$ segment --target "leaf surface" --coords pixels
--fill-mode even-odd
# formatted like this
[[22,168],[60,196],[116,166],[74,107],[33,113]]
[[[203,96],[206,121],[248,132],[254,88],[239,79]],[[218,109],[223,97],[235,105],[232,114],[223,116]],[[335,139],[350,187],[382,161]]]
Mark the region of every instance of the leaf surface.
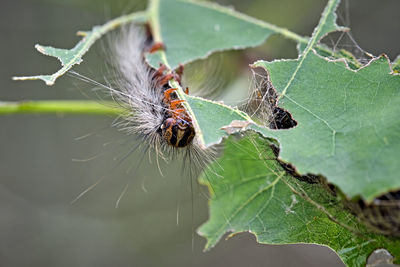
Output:
[[[194,118],[195,125],[199,125],[203,128],[196,129],[196,133],[197,137],[201,140],[201,144],[205,147],[220,143],[223,137],[227,137],[229,133],[225,130],[222,129],[225,123],[235,121],[251,121],[251,118],[245,113],[235,108],[216,102],[212,101],[208,101],[204,99],[192,96],[188,95],[184,96],[191,113],[196,114]],[[204,129],[206,129],[206,133],[207,134],[203,135]]]
[[395,115],[400,113],[400,76],[393,74],[387,56],[381,56],[372,60],[368,65],[358,70],[352,70],[346,65],[344,60],[330,61],[317,55],[312,49],[320,38],[336,28],[334,13],[339,1],[330,0],[319,23],[307,47],[297,60],[279,60],[272,62],[259,61],[254,64],[266,70],[273,85],[279,96],[279,106],[289,111],[297,122],[297,126],[293,129],[277,131],[259,130],[267,137],[275,137],[280,144],[280,159],[294,165],[300,174],[312,173],[325,176],[330,183],[336,184],[348,197],[360,196],[369,202],[383,193],[400,188],[400,179],[398,179],[398,159],[400,155],[400,122]]
[[400,255],[400,241],[391,240],[381,235],[373,234],[356,220],[354,216],[348,213],[341,203],[321,185],[302,182],[286,174],[280,165],[273,159],[274,155],[265,140],[254,135],[235,142],[234,138],[227,139],[223,156],[206,171],[201,177],[201,182],[208,186],[211,196],[209,204],[210,208],[210,218],[198,231],[200,235],[207,238],[206,250],[212,248],[224,234],[229,233],[234,234],[242,232],[249,232],[255,235],[259,243],[269,244],[310,243],[324,245],[334,249],[347,266],[365,266],[368,255],[377,248],[385,248],[398,259]]
[[303,62],[292,83],[288,81],[287,74],[292,73],[299,64],[298,60],[291,61],[257,62],[255,66],[261,66],[267,70],[276,89],[282,96],[279,105],[289,111],[298,124],[292,129],[279,131],[259,130],[266,136],[276,138],[281,145],[280,158],[295,165],[300,174],[310,173],[323,175],[350,197],[361,196],[368,201],[372,201],[376,197],[391,190],[400,189],[400,179],[398,179],[398,160],[400,153],[400,122],[397,117],[400,112],[400,77],[390,74],[391,70],[387,58],[383,56],[374,60],[367,66],[357,71],[351,71],[341,62],[329,62],[311,52]]
[[182,0],[152,0],[150,7],[150,13],[152,29],[155,41],[164,43],[165,51],[146,55],[151,65],[157,68],[160,63],[166,64],[170,69],[175,69],[181,64],[185,64],[196,59],[204,58],[213,52],[231,49],[238,49],[257,46],[264,42],[270,35],[281,30],[280,28],[262,21],[260,21],[216,4]]

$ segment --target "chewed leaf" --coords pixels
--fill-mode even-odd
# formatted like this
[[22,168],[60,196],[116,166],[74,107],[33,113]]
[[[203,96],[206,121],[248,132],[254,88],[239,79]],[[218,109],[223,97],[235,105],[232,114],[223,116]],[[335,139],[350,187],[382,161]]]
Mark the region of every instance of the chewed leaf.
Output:
[[54,57],[58,59],[61,63],[62,67],[59,71],[51,75],[39,75],[35,76],[15,77],[12,79],[16,80],[35,80],[39,79],[44,81],[48,85],[53,85],[55,81],[58,77],[62,75],[70,69],[74,65],[82,63],[82,57],[87,51],[91,44],[87,41],[89,37],[93,42],[95,41],[91,37],[92,33],[88,33],[74,48],[69,50],[67,49],[63,49],[55,48],[50,46],[46,46],[36,45],[35,48],[41,53],[45,55]]
[[339,1],[331,0],[328,4],[317,28],[307,47],[297,60],[279,60],[272,62],[259,61],[253,65],[267,69],[270,79],[279,96],[279,106],[290,112],[298,124],[295,128],[284,131],[274,131],[258,128],[266,137],[274,137],[280,144],[280,158],[294,165],[300,174],[314,173],[325,176],[329,182],[335,184],[349,197],[361,196],[367,201],[371,201],[380,195],[400,188],[400,181],[398,177],[398,158],[400,154],[400,122],[397,117],[400,111],[400,76],[392,74],[388,59],[384,56],[374,59],[366,66],[358,70],[352,70],[342,61],[330,61],[315,54],[312,50],[318,39],[323,36],[324,29],[330,30],[334,27],[325,27],[322,23],[329,22],[332,17],[326,11],[334,12]]
[[58,77],[63,75],[75,65],[80,64],[83,56],[93,44],[98,39],[107,32],[122,24],[133,22],[144,22],[146,18],[145,13],[138,12],[112,20],[101,26],[94,26],[91,31],[81,32],[78,33],[82,38],[73,49],[63,49],[47,46],[35,45],[36,49],[42,54],[57,58],[61,62],[62,68],[55,73],[50,75],[42,75],[30,76],[14,77],[13,80],[43,80],[48,85],[53,85]]
[[268,144],[255,134],[239,141],[235,141],[231,138],[227,140],[223,156],[207,170],[201,177],[201,182],[207,185],[211,194],[210,205],[210,219],[198,230],[199,234],[207,238],[206,250],[212,248],[222,236],[228,233],[234,234],[242,232],[249,232],[255,235],[259,243],[267,244],[310,243],[328,246],[333,249],[348,266],[365,266],[367,258],[371,252],[378,248],[385,248],[398,260],[400,256],[400,241],[373,234],[358,222],[355,217],[346,210],[338,200],[319,184],[309,184],[301,182],[286,174],[282,167],[274,160],[270,160],[275,157]]
[[266,69],[275,88],[282,96],[279,105],[289,111],[298,123],[296,128],[285,131],[271,131],[261,130],[265,136],[276,138],[281,145],[280,158],[295,165],[300,174],[312,173],[324,175],[329,182],[335,184],[346,194],[350,197],[360,196],[369,201],[386,192],[400,188],[400,181],[398,177],[398,159],[400,155],[400,122],[397,117],[400,112],[400,76],[390,74],[391,70],[387,58],[383,56],[374,60],[367,66],[357,71],[353,71],[346,67],[343,62],[330,62],[312,53],[307,56],[295,76],[295,82],[289,83],[287,76],[293,74],[293,70],[299,61],[291,61],[259,62],[255,64]]
[[184,64],[193,60],[206,57],[212,52],[233,49],[252,47],[259,45],[267,39],[270,35],[279,31],[277,27],[236,12],[231,9],[214,4],[182,0],[153,0],[150,5],[151,23],[155,41],[164,43],[165,47],[165,53],[156,53],[147,55],[147,59],[152,66],[158,67],[161,62],[173,69],[177,68],[180,64]]

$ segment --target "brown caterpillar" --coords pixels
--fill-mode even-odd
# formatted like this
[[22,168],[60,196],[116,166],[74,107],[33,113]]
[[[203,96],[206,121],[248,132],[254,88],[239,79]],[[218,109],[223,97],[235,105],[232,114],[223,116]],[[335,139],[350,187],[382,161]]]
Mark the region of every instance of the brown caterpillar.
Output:
[[[109,40],[108,50],[113,72],[113,78],[111,84],[107,88],[116,102],[127,111],[113,124],[129,134],[133,134],[142,138],[144,143],[148,144],[161,158],[167,159],[182,154],[187,161],[193,162],[196,168],[201,167],[214,158],[212,149],[203,150],[195,138],[196,133],[192,121],[184,105],[184,100],[179,99],[175,88],[170,87],[170,81],[174,80],[181,84],[182,82],[183,66],[178,67],[175,71],[169,71],[165,65],[161,65],[158,69],[151,68],[145,59],[145,52],[154,52],[161,49],[166,49],[164,44],[153,43],[150,32],[143,27],[135,25],[123,27],[120,32],[111,36]],[[187,87],[186,93],[190,92]]]
[[[166,68],[165,65],[161,65],[155,74],[156,78],[159,82],[163,89],[163,93],[164,97],[162,103],[165,107],[164,121],[163,122],[158,130],[166,142],[173,147],[186,147],[191,143],[195,135],[195,131],[190,117],[182,104],[185,101],[178,99],[176,92],[177,88],[170,88],[167,82],[171,79],[175,79],[180,82],[183,69],[182,64],[177,72],[165,75],[163,73]],[[186,94],[188,94],[188,88],[186,88]]]

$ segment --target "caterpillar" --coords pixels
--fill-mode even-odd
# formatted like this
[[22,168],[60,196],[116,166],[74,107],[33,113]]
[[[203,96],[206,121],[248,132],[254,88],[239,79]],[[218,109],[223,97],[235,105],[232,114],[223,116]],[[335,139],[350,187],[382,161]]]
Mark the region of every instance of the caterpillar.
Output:
[[[184,70],[182,64],[179,70],[180,76],[175,73],[163,75],[164,70],[166,69],[165,65],[161,65],[159,69],[155,72],[154,78],[156,78],[160,86],[162,86],[163,95],[164,97],[162,103],[165,107],[164,114],[164,120],[157,130],[168,144],[175,147],[185,147],[191,143],[195,135],[195,131],[190,117],[187,113],[185,108],[181,105],[185,100],[179,100],[175,92],[178,88],[170,88],[168,85],[168,81],[174,78],[181,82],[181,74]],[[186,90],[186,94],[188,94],[188,87]]]
[[[112,125],[127,132],[138,136],[162,158],[171,158],[179,154],[184,154],[187,160],[194,161],[196,166],[202,167],[213,158],[212,149],[204,150],[199,146],[195,137],[195,131],[192,120],[184,106],[184,100],[180,100],[176,92],[177,88],[172,88],[168,83],[173,79],[182,84],[183,66],[174,71],[168,72],[166,66],[162,65],[157,69],[151,68],[145,60],[144,53],[166,48],[161,44],[152,42],[151,35],[142,27],[132,24],[121,29],[119,33],[112,35],[108,40],[109,56],[114,78],[108,89],[115,101],[127,111]],[[186,86],[185,94],[189,94],[189,90]]]
[[[108,62],[108,73],[112,78],[106,79],[107,85],[75,72],[69,72],[75,77],[105,90],[124,111],[111,125],[135,137],[139,137],[140,141],[122,158],[117,166],[127,159],[133,153],[144,146],[143,153],[150,151],[155,151],[159,173],[163,175],[158,160],[160,158],[166,161],[182,158],[184,172],[188,174],[192,185],[192,178],[216,158],[217,148],[213,147],[204,149],[199,145],[195,137],[196,133],[191,118],[183,105],[184,101],[179,99],[176,92],[177,88],[172,88],[168,83],[173,79],[182,85],[183,66],[181,65],[177,70],[168,72],[166,66],[162,65],[157,69],[151,68],[145,60],[145,52],[153,52],[160,49],[165,49],[164,44],[153,43],[149,29],[133,24],[121,28],[118,32],[111,33],[108,37],[108,41],[104,46]],[[72,204],[95,187],[104,177],[75,197]],[[117,206],[125,192],[125,188],[118,199],[116,205]],[[185,94],[189,94],[189,90],[186,86]]]

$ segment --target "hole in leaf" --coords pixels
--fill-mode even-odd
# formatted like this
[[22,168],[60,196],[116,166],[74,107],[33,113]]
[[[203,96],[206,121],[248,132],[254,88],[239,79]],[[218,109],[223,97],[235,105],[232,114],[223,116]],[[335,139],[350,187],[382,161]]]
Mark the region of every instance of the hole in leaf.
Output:
[[286,110],[278,106],[278,95],[276,91],[264,69],[262,74],[254,70],[253,70],[253,88],[251,97],[247,107],[249,113],[258,120],[262,124],[266,127],[273,129],[289,129],[294,127],[298,124],[293,118],[291,114]]

